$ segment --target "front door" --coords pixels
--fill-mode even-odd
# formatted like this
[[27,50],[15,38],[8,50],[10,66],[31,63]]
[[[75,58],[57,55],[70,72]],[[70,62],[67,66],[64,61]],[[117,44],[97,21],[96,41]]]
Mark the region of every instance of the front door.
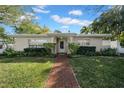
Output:
[[58,50],[59,48],[59,53],[65,53],[65,41],[63,40],[59,40],[59,44],[58,48],[59,46]]

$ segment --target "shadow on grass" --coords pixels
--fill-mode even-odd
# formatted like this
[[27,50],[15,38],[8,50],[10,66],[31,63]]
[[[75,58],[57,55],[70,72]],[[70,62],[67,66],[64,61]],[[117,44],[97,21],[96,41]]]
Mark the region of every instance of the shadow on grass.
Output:
[[43,73],[49,73],[51,69],[51,67],[47,68],[46,69],[41,72]]
[[35,57],[20,57],[8,58],[4,58],[6,57],[0,59],[0,63],[42,63],[53,62],[53,58],[49,58]]

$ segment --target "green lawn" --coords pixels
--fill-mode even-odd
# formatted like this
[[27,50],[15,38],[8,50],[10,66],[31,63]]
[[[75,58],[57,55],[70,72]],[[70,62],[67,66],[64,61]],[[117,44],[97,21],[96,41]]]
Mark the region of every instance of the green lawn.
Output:
[[15,58],[1,58],[0,61],[0,87],[4,87],[9,88],[14,87],[18,88],[27,87],[33,87],[31,88],[38,87],[44,87],[45,83],[46,79],[47,80],[49,72],[50,72],[52,64],[53,64],[53,59],[51,58],[42,58],[38,57],[40,58],[34,57],[22,57],[18,58],[19,57]]
[[70,62],[73,68],[76,75],[78,81],[81,87],[90,88],[88,87],[93,87],[93,88],[97,87],[101,88],[106,87],[124,87],[124,57],[91,57],[81,56],[83,57],[75,58],[70,58]]

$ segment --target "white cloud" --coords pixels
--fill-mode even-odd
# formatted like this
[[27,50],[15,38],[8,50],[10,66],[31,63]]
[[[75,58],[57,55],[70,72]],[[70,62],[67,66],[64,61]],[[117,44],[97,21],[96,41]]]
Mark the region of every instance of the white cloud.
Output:
[[70,28],[68,27],[70,26],[61,26],[61,28],[66,29]]
[[34,7],[32,8],[34,12],[39,13],[50,13],[50,11],[49,10],[45,10],[45,7],[47,6],[36,6],[38,7]]
[[68,17],[61,17],[57,15],[52,15],[51,18],[58,23],[65,25],[74,25],[87,26],[93,22],[88,20],[83,20],[75,19]]
[[79,16],[83,14],[81,10],[73,10],[69,12],[69,15],[72,15]]
[[45,9],[46,5],[38,5],[37,7],[41,9]]

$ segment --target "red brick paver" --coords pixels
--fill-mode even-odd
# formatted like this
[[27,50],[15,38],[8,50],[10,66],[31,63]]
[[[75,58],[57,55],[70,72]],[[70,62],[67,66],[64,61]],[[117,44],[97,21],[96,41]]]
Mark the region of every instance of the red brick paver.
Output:
[[58,55],[55,60],[55,64],[54,64],[49,76],[48,80],[45,87],[50,88],[78,88],[79,86],[75,78],[72,70],[68,62],[68,59],[66,55]]

